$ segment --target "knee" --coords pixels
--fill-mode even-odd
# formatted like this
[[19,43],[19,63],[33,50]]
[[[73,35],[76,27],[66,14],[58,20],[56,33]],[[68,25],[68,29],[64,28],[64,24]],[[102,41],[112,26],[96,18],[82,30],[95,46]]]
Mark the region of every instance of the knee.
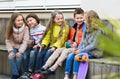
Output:
[[72,53],[68,55],[67,60],[73,60],[75,55],[76,54]]
[[30,53],[30,57],[36,56],[35,55],[35,51],[31,51]]

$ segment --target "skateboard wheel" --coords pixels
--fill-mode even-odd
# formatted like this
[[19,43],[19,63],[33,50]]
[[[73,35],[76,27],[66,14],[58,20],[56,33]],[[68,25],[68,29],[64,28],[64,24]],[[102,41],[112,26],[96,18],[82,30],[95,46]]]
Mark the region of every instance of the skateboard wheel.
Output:
[[75,58],[78,62],[79,61],[81,60],[81,57],[77,55]]
[[83,62],[88,61],[88,57],[86,56],[82,56],[82,61],[85,61]]

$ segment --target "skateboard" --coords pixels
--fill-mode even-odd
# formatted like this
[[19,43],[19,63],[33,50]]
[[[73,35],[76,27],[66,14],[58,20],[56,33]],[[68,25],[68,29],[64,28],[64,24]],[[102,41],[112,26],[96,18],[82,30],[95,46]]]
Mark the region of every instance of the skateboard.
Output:
[[78,78],[76,79],[85,79],[87,74],[88,68],[88,54],[86,53],[81,53],[81,55],[80,56],[76,56],[75,60],[76,59],[77,61],[81,61],[80,62],[78,73]]

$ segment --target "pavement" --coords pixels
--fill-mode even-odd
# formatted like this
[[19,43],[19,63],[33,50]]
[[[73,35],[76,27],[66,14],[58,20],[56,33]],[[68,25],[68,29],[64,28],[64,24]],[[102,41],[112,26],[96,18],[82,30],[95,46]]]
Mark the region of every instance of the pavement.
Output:
[[0,79],[10,79],[10,77],[9,76],[1,75],[0,74]]

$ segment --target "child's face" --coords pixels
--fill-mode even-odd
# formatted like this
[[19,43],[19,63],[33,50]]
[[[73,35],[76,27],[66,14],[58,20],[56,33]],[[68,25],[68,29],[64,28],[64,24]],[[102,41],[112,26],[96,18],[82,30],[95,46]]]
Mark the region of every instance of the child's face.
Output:
[[33,28],[37,25],[38,25],[37,21],[35,21],[37,20],[32,17],[29,17],[27,20],[27,24],[31,27],[29,28]]
[[54,19],[54,22],[59,25],[62,25],[64,19],[62,14],[57,14]]
[[78,24],[76,25],[81,25],[84,21],[84,14],[76,14],[74,18],[74,21]]
[[23,26],[24,23],[23,18],[20,14],[15,20],[15,26],[19,28],[19,27]]
[[75,42],[74,41],[71,45],[71,48],[76,48],[77,47],[77,43]]

